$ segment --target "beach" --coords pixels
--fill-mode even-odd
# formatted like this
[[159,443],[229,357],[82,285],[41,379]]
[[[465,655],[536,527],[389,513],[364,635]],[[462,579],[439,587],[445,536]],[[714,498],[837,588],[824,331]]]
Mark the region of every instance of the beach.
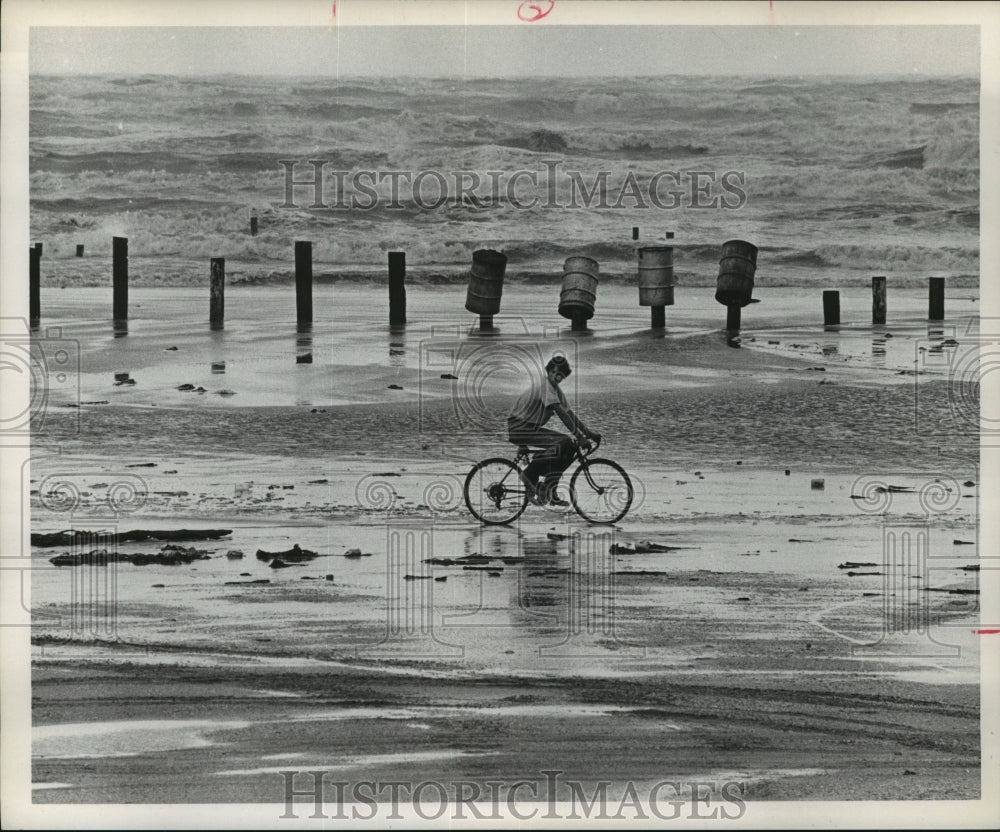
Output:
[[[291,287],[235,287],[229,292],[225,330],[209,329],[206,299],[183,289],[135,289],[127,335],[111,326],[107,289],[46,289],[44,325],[81,349],[78,381],[50,392],[26,483],[33,535],[73,528],[108,534],[69,545],[31,547],[34,802],[283,802],[286,771],[329,770],[333,779],[477,784],[528,779],[564,799],[607,780],[611,800],[662,781],[738,783],[744,801],[974,799],[980,795],[978,587],[978,439],[956,397],[955,369],[979,333],[974,301],[959,290],[948,299],[950,318],[927,326],[925,291],[893,291],[889,325],[873,328],[865,290],[844,291],[843,326],[823,329],[818,292],[773,286],[745,311],[739,343],[728,340],[710,290],[687,289],[661,331],[652,331],[631,287],[604,287],[588,333],[573,333],[556,313],[557,286],[508,286],[494,336],[480,335],[459,287],[410,287],[406,330],[389,328],[385,285],[318,286],[315,323],[306,333],[295,327]],[[605,437],[599,453],[623,464],[636,487],[633,508],[615,527],[589,525],[571,510],[531,507],[511,527],[481,527],[460,496],[465,474],[479,458],[513,455],[501,426],[529,363],[556,350],[568,355],[575,370],[564,386],[573,408]],[[193,530],[190,561],[53,565],[51,560],[134,530]],[[317,556],[277,570],[268,554],[297,547]],[[163,553],[156,537],[115,546],[125,556]],[[197,539],[198,530],[225,530],[223,537]]]
[[[966,807],[987,796],[988,751],[980,711],[988,613],[981,610],[980,346],[996,340],[980,307],[980,30],[774,26],[563,26],[580,7],[562,3],[545,23],[543,4],[521,4],[503,25],[339,26],[336,3],[303,28],[208,27],[32,29],[24,149],[31,208],[18,239],[32,244],[30,285],[38,287],[38,329],[3,329],[4,366],[31,378],[30,416],[0,437],[31,448],[19,475],[21,549],[8,567],[30,626],[30,681],[22,677],[15,724],[31,735],[30,767],[7,767],[49,819],[82,805],[115,807],[100,821],[175,824],[190,810],[232,826],[242,803],[256,822],[395,819],[396,803],[428,820],[738,821],[765,826],[775,805],[798,827],[834,822],[833,809],[792,817],[800,801],[916,803],[922,822],[941,799]],[[531,505],[508,525],[481,525],[466,504],[466,476],[480,460],[516,455],[506,436],[509,407],[555,354],[573,367],[561,386],[570,407],[603,438],[595,455],[623,466],[633,490],[629,511],[612,525],[592,523],[569,507]],[[488,249],[505,255],[502,298],[490,328],[465,307],[473,254]],[[586,328],[558,313],[566,262],[578,257],[599,286]],[[660,288],[676,283],[660,327],[636,288],[640,248],[661,247]],[[715,296],[724,250],[741,255],[722,269],[745,293],[738,332]],[[387,266],[405,290],[405,323],[390,323]],[[873,277],[887,285],[886,324],[873,324]],[[941,55],[951,35],[970,53],[954,66]],[[944,314],[929,309],[928,279],[944,289]],[[839,322],[824,325],[828,290],[838,290]],[[560,488],[572,500],[572,467]]]

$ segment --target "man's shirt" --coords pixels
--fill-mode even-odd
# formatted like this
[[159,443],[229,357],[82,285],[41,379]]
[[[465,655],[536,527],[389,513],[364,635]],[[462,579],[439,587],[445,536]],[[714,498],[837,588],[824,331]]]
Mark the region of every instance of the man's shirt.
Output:
[[510,428],[516,430],[533,430],[541,427],[547,423],[559,405],[567,406],[565,396],[558,386],[551,383],[547,374],[538,379],[534,380],[532,384],[518,399],[511,411],[509,419]]

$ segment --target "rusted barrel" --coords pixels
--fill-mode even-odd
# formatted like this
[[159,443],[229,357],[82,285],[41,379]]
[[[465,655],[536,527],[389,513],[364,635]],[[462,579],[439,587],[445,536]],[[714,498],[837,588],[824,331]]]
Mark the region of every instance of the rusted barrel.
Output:
[[504,275],[508,257],[494,250],[484,249],[473,251],[473,262],[470,272],[465,308],[470,312],[483,316],[492,316],[499,313],[500,309]]
[[751,301],[758,248],[750,243],[739,240],[731,240],[723,243],[715,299],[725,306],[747,306]]
[[638,251],[638,277],[640,306],[660,307],[674,304],[674,291],[675,279],[672,260],[672,247],[666,246],[641,247]]
[[591,258],[583,256],[572,256],[565,261],[562,287],[558,311],[561,316],[578,321],[585,321],[593,317],[599,276],[599,263]]

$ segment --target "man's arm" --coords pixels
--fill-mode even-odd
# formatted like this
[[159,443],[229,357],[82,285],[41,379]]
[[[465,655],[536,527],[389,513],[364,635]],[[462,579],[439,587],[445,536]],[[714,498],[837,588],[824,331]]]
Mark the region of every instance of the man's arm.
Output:
[[596,438],[596,434],[587,427],[573,412],[568,405],[558,404],[555,408],[555,412],[567,428],[576,435],[582,434],[589,438]]

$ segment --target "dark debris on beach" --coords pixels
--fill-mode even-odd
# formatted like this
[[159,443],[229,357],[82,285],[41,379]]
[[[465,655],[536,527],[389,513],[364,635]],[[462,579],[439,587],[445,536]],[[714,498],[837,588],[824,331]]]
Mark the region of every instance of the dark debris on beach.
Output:
[[[118,544],[135,542],[156,541],[170,541],[174,542],[204,540],[216,540],[231,535],[230,529],[171,530],[138,530],[117,532],[114,537]],[[31,545],[39,547],[70,546],[81,543],[87,543],[93,541],[93,533],[75,530],[66,530],[52,533],[31,533]]]

